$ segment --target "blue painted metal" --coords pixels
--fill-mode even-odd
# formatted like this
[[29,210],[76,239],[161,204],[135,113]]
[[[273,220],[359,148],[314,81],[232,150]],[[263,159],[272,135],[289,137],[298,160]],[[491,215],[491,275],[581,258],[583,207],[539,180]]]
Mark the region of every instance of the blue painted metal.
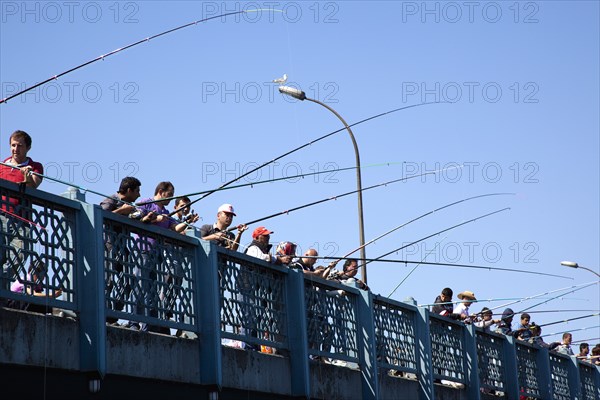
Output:
[[[194,272],[199,279],[195,279],[197,295],[196,309],[199,315],[198,322],[199,335],[198,339],[200,355],[200,370],[202,384],[215,385],[221,389],[222,381],[221,326],[220,313],[219,274],[217,259],[217,246],[209,242],[201,241],[201,246],[198,246],[196,253],[196,262]],[[211,266],[209,269],[204,266]]]
[[76,236],[74,240],[76,259],[76,288],[77,308],[79,312],[80,342],[80,370],[96,373],[102,378],[106,373],[106,337],[104,287],[103,253],[102,226],[102,215],[96,211],[96,207],[85,202],[78,190],[71,190],[65,194],[80,201],[81,212],[76,213],[75,224]]
[[286,300],[287,298],[286,310],[288,317],[288,335],[290,356],[292,396],[310,398],[310,385],[309,366],[308,361],[309,357],[308,348],[307,321],[304,294],[304,274],[300,271],[295,270],[288,273],[287,278],[287,283]]
[[[63,198],[35,190],[26,190],[25,196],[30,198],[36,220],[50,232],[41,241],[43,249],[29,255],[53,261],[53,272],[62,284],[69,282],[62,299],[50,299],[47,304],[77,311],[80,332],[80,370],[102,376],[106,373],[106,316],[129,318],[163,326],[185,328],[198,333],[199,368],[202,385],[223,388],[221,338],[227,337],[288,350],[278,356],[289,359],[291,373],[291,396],[308,398],[311,392],[309,354],[358,363],[362,382],[362,398],[379,399],[378,370],[396,369],[416,374],[419,387],[419,400],[435,400],[434,378],[464,383],[466,388],[459,391],[462,398],[479,399],[481,387],[506,393],[504,398],[517,400],[522,395],[543,399],[600,400],[600,368],[557,354],[549,354],[548,350],[504,336],[476,331],[473,327],[435,315],[430,315],[428,310],[401,303],[329,281],[306,279],[301,272],[275,267],[242,254],[219,248],[190,235],[186,237],[110,214],[86,202],[84,196],[76,191],[68,191]],[[192,267],[179,289],[185,291],[185,299],[178,298],[177,308],[187,321],[170,321],[164,316],[140,316],[130,313],[135,300],[129,300],[129,308],[122,312],[108,309],[104,265],[113,261],[105,259],[103,228],[111,224],[120,225],[131,232],[158,238],[162,250],[171,251],[165,258],[183,256]],[[240,290],[238,281],[244,268],[251,272],[252,290],[246,294],[252,298],[246,301],[235,296]],[[320,343],[321,349],[310,348],[310,324],[316,322]],[[157,265],[158,276],[155,286],[165,288],[165,265]],[[0,190],[9,195],[16,187],[9,182],[0,181]],[[242,319],[246,305],[258,319],[249,322]],[[20,297],[1,288],[1,295],[11,298]],[[224,330],[225,322],[235,329]],[[137,242],[128,242],[136,251]],[[260,334],[251,336],[251,327]],[[338,295],[340,290],[346,291],[345,296]],[[490,349],[493,354],[481,356]],[[384,346],[397,348],[392,351]],[[326,332],[319,329],[328,326]]]
[[357,297],[358,313],[358,343],[359,363],[361,367],[362,391],[362,399],[379,399],[378,371],[375,330],[373,318],[373,304],[371,292],[360,290]]
[[418,372],[417,377],[419,384],[419,400],[433,400],[435,397],[435,390],[433,376],[433,367],[431,354],[432,354],[429,326],[430,315],[429,314],[429,310],[425,308],[419,308],[416,327],[418,366]]
[[464,358],[466,375],[465,379],[466,381],[466,387],[467,397],[471,400],[480,400],[479,374],[475,327],[472,325],[467,325],[464,331],[464,340],[466,353]]
[[504,348],[504,354],[506,383],[506,396],[508,400],[519,400],[519,376],[517,355],[513,337],[507,336]]

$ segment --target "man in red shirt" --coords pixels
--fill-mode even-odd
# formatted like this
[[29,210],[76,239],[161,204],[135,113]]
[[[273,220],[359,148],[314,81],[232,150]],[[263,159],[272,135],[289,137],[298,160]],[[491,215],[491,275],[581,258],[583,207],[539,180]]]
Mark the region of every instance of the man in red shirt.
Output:
[[[7,289],[10,281],[24,269],[26,255],[24,253],[25,242],[29,236],[29,229],[23,218],[28,215],[23,210],[19,210],[20,199],[2,194],[0,204],[0,284],[2,289]],[[31,147],[32,142],[31,138],[26,132],[17,130],[10,136],[9,141],[11,152],[11,156],[5,159],[0,166],[0,178],[32,188],[36,188],[42,183],[42,177],[33,173],[43,174],[43,165],[30,159],[27,154]]]

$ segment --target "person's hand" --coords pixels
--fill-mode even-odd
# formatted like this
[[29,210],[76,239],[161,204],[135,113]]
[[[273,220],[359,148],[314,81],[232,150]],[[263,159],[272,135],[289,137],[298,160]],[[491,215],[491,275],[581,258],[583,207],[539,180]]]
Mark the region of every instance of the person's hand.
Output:
[[150,212],[144,216],[140,221],[146,223],[152,223],[156,221],[156,215],[154,212]]
[[280,256],[279,259],[282,264],[289,264],[292,260],[292,256],[287,255],[285,256]]
[[239,235],[240,235],[249,228],[248,227],[246,224],[241,224],[237,226],[238,234]]
[[54,291],[54,297],[57,298],[55,297],[60,297],[62,294],[62,289],[58,289]]
[[129,214],[135,211],[135,206],[127,204],[123,204],[119,209],[123,214]]

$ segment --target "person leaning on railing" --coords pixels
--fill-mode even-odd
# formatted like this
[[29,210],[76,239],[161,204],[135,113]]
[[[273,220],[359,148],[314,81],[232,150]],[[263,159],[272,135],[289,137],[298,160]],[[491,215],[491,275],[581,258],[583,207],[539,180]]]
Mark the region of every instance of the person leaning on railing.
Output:
[[[25,210],[26,205],[22,199],[3,195],[0,204],[0,267],[0,284],[2,289],[8,290],[10,283],[25,267],[27,243],[29,241],[30,231],[27,220],[29,214]],[[42,164],[34,161],[27,155],[32,146],[32,140],[29,134],[18,129],[10,136],[9,141],[11,156],[5,159],[0,166],[0,178],[12,182],[19,184],[21,189],[30,188],[36,188],[42,183],[42,177],[32,173],[43,174],[44,170]],[[12,251],[7,248],[12,247]]]

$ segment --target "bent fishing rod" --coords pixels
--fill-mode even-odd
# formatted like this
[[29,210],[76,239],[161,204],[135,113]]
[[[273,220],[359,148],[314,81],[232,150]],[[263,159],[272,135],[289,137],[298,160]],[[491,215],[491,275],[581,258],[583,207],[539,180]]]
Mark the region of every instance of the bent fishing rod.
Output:
[[[418,267],[422,263],[417,263],[412,269],[405,277],[392,291],[387,297],[390,298],[395,292]],[[443,242],[444,242],[447,237],[446,235],[443,239],[436,243],[434,247],[423,257],[421,261],[423,261]]]
[[553,336],[562,334],[566,333],[570,333],[580,331],[592,329],[600,327],[600,325],[595,325],[597,326],[593,326],[582,328],[580,328],[569,330],[558,332],[536,336],[534,337],[542,337]]
[[[491,309],[491,311],[501,308],[503,308],[529,300],[535,299],[550,294],[575,288],[581,288],[573,291],[573,292],[579,290],[597,283],[598,282],[590,282],[588,283],[580,284],[558,289],[526,297],[519,300],[500,305]],[[564,293],[567,294],[569,293]],[[555,298],[550,298],[553,299]]]
[[[29,171],[28,173],[36,176],[63,184],[67,186],[73,187],[85,193],[89,192],[106,198],[111,198],[111,196],[67,182],[59,179],[53,178],[43,174],[33,171]],[[30,224],[40,228],[46,230],[46,228],[18,215],[15,214],[7,210],[0,210],[1,211],[19,219]],[[141,203],[139,204],[128,202],[124,200],[118,200],[119,202],[133,207],[139,211],[139,206],[147,203]],[[188,227],[193,227],[193,225],[188,223],[185,221],[179,221],[170,215],[166,216],[174,221],[180,223],[185,222]],[[2,162],[0,162],[0,166],[1,165],[15,169],[20,169],[20,167]],[[134,219],[139,219],[144,216],[140,214],[138,217],[131,217]],[[17,185],[20,183],[16,183]]]
[[492,193],[479,195],[466,198],[461,200],[455,201],[425,213],[411,220],[396,227],[373,239],[349,253],[344,256],[343,259],[350,255],[364,247],[402,228],[427,216],[444,209],[461,203],[479,198],[492,196],[509,195],[516,195],[516,193],[507,193],[500,192],[496,193]]
[[[379,187],[415,178],[429,174],[433,174],[441,172],[447,169],[443,169],[441,170],[431,171],[421,174],[403,178],[400,178],[377,184],[364,188],[347,192],[315,201],[308,203],[286,210],[279,212],[244,223],[243,225],[249,225],[276,217],[282,215],[291,213],[291,212],[306,208],[326,202],[347,196],[358,192],[362,192]],[[234,231],[238,227],[228,228],[228,231]],[[452,169],[457,167],[448,167]]]
[[[264,9],[254,9],[252,10],[244,10],[226,13],[198,20],[175,27],[137,41],[128,45],[121,47],[71,68],[34,85],[24,89],[12,95],[0,100],[0,104],[5,103],[14,98],[22,95],[36,88],[70,73],[97,62],[128,49],[135,47],[141,44],[162,36],[181,30],[188,27],[193,26],[215,19],[238,14],[256,12]],[[268,9],[270,11],[284,12],[282,10]]]
[[190,197],[212,192],[215,191],[223,191],[246,187],[250,186],[252,188],[257,185],[299,178],[304,179],[302,178],[313,176],[329,173],[334,173],[352,170],[369,168],[371,167],[388,166],[398,164],[402,164],[405,162],[388,162],[386,163],[381,163],[359,166],[346,167],[301,174],[287,176],[242,184],[234,185],[226,187],[214,189],[210,189],[202,191],[185,194],[164,198],[157,200],[147,201],[138,203],[139,205],[143,205],[166,200],[173,200],[184,197]]
[[[242,178],[247,176],[261,169],[266,166],[283,158],[315,143],[342,131],[346,131],[346,127],[341,128],[310,141],[287,152],[248,171],[245,173],[227,182],[215,189],[206,193],[201,197],[192,201],[188,206],[197,202],[222,189],[237,181]],[[417,107],[434,104],[449,103],[445,101],[440,102],[427,102],[415,104],[398,108],[372,116],[351,124],[347,127],[353,127],[374,119],[393,113],[407,109]],[[175,213],[180,210],[177,209],[172,212]]]
[[[377,258],[375,259],[365,259],[371,261],[376,261],[388,263],[411,264],[417,264],[419,263],[425,265],[454,267],[479,269],[494,270],[523,273],[541,275],[569,279],[573,279],[569,277],[533,271],[528,271],[517,269],[504,268],[487,266],[463,264],[441,263],[418,261],[405,260],[385,259]],[[342,257],[320,256],[302,256],[308,258],[331,260],[342,260]]]
[[593,285],[598,284],[598,281],[587,285],[570,291],[551,298],[542,302],[526,308],[518,312],[521,313],[528,311],[530,309],[546,303],[550,301],[554,300],[563,296],[585,288]]
[[600,315],[600,313],[594,313],[596,314],[591,314],[578,317],[571,318],[563,320],[556,321],[539,325],[541,327],[543,327],[557,324],[566,323],[572,321],[589,318],[591,317],[598,316]]
[[[480,219],[505,211],[510,210],[510,206],[502,209],[489,213],[483,215],[455,225],[432,234],[417,240],[393,250],[378,257],[374,259],[369,260],[363,265],[366,265],[373,261],[377,261],[382,258],[396,252],[430,238],[432,237],[448,231],[464,225],[470,223],[474,222]],[[427,264],[426,262],[422,264]]]
[[[85,193],[86,192],[92,193],[104,197],[108,198],[112,196],[79,186],[75,184],[60,180],[60,179],[50,177],[46,175],[33,171],[29,171],[29,174],[33,175],[59,183],[76,188],[80,190]],[[2,162],[0,162],[0,165],[15,169],[20,169],[20,167]],[[123,201],[124,204],[135,206],[135,204]]]
[[[369,241],[346,254],[341,258],[345,258],[365,247],[370,244],[404,227],[425,217],[441,210],[461,203],[479,198],[491,196],[506,195],[514,195],[517,193],[492,193],[469,197],[458,201],[452,202],[448,204],[425,213],[384,233]],[[458,167],[462,168],[462,165],[458,166]]]

